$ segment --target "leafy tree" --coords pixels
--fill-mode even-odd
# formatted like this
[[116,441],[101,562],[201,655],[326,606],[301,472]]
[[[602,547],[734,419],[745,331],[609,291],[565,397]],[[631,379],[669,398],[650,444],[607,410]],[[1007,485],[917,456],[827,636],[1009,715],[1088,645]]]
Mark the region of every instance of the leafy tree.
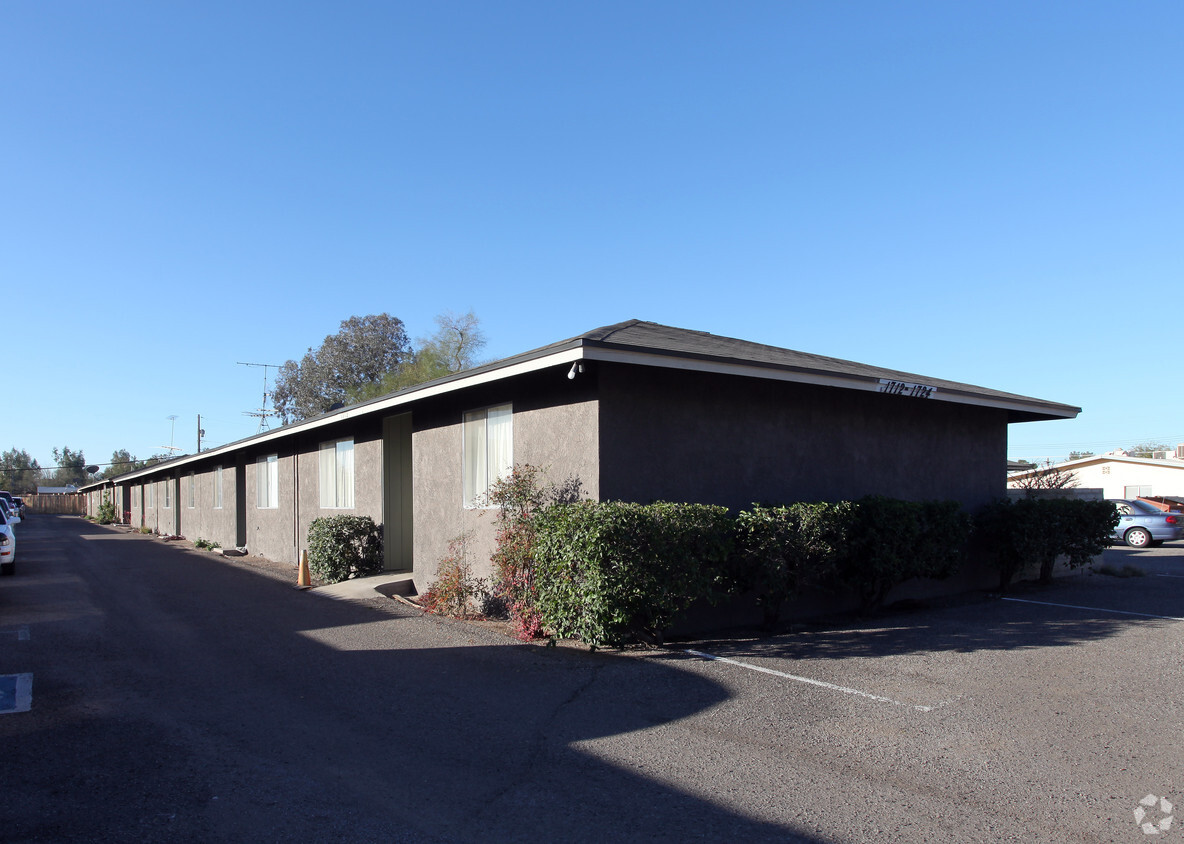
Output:
[[327,336],[317,349],[309,349],[300,362],[289,360],[279,370],[273,396],[276,408],[285,424],[327,412],[335,403],[347,401],[351,392],[379,384],[387,373],[399,370],[412,353],[402,320],[385,313],[343,320],[336,334]]
[[1132,457],[1151,458],[1154,452],[1172,452],[1172,447],[1164,443],[1152,442],[1145,442],[1133,446],[1125,451]]
[[15,447],[0,456],[0,487],[16,495],[26,495],[35,493],[41,473],[41,468],[36,460],[31,457],[27,451],[23,450],[18,451]]
[[97,476],[102,479],[114,478],[139,468],[137,459],[126,449],[116,449],[112,454],[110,464]]
[[83,485],[87,480],[86,461],[82,450],[72,451],[68,446],[64,446],[60,451],[54,446],[53,453],[55,467],[48,479],[50,486]]
[[418,340],[419,348],[397,369],[390,371],[376,384],[368,384],[351,391],[348,398],[352,401],[363,401],[463,371],[478,366],[477,354],[488,342],[479,326],[479,318],[471,310],[461,316],[449,312],[436,316],[437,331],[429,338]]
[[113,478],[154,465],[167,459],[167,455],[154,455],[144,460],[139,460],[126,449],[116,449],[112,454],[110,464],[97,476],[102,479]]

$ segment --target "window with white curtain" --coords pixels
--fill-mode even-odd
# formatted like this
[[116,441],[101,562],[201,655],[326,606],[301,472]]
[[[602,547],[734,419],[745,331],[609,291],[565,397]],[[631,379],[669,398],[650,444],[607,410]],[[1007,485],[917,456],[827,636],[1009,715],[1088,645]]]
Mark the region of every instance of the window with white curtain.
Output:
[[278,454],[272,454],[256,459],[256,478],[257,508],[264,509],[273,509],[278,508]]
[[223,505],[222,465],[219,465],[214,468],[213,475],[214,499],[214,509],[221,509]]
[[166,479],[163,483],[163,509],[171,509],[172,505],[172,489],[173,483],[172,479]]
[[509,475],[513,467],[512,405],[506,404],[464,413],[463,421],[464,465],[463,491],[464,506],[469,508],[489,506],[488,493],[493,483]]
[[352,438],[321,443],[319,449],[319,475],[320,507],[326,509],[354,509],[354,442]]
[[150,483],[146,485],[147,495],[147,507],[151,508],[155,508],[155,496],[154,491],[155,483]]
[[195,509],[195,475],[191,471],[186,478],[187,500],[187,509]]

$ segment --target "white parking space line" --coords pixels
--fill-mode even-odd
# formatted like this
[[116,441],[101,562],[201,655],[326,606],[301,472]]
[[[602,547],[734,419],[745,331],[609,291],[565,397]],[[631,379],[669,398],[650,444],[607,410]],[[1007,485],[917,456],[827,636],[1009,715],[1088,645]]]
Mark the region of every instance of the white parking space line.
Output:
[[1155,576],[1163,577],[1167,577],[1184,579],[1184,575],[1162,574],[1158,574]]
[[11,675],[0,675],[0,715],[14,713],[27,712],[31,710],[33,674],[29,673]]
[[922,712],[930,712],[934,707],[927,706],[907,704],[889,698],[834,684],[806,677],[786,673],[695,650],[687,649],[687,653],[706,659],[725,663],[750,670],[768,674],[819,687],[880,702],[913,709]]
[[1184,618],[1152,614],[1136,612],[1105,608],[1091,607],[1013,598],[1003,598],[1000,600],[1040,605],[1110,613],[1129,615],[1143,617],[1180,621],[1184,621]]

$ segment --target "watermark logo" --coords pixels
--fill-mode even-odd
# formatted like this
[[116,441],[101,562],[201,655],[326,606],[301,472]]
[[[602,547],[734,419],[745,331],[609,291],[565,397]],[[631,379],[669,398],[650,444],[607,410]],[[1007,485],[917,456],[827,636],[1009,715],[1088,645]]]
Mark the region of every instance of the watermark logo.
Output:
[[1158,797],[1153,794],[1149,794],[1140,800],[1133,813],[1136,822],[1145,835],[1156,835],[1168,832],[1172,826],[1173,818],[1173,804],[1164,797]]

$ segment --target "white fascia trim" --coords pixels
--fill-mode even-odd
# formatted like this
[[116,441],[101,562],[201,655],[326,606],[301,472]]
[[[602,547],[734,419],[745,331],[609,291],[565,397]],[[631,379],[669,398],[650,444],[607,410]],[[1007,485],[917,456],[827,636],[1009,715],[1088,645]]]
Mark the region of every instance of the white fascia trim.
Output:
[[[186,457],[168,465],[170,471],[197,461],[235,452],[248,445],[252,447],[353,419],[394,409],[420,400],[549,368],[582,360],[610,362],[722,374],[875,392],[881,392],[880,380],[867,376],[848,376],[756,365],[737,362],[716,361],[646,352],[578,346],[572,348],[404,393],[354,407],[327,417],[293,427],[287,427]],[[1076,413],[1061,413],[1044,405],[949,392],[938,388],[932,399],[954,403],[1075,418]],[[154,466],[120,480],[126,482],[153,474]]]
[[[170,471],[197,461],[235,452],[249,445],[253,447],[301,433],[317,430],[327,426],[392,409],[427,398],[452,392],[464,388],[489,383],[555,366],[574,362],[585,358],[584,349],[575,348],[522,362],[507,367],[495,369],[405,393],[399,393],[388,398],[356,406],[333,415],[293,427],[283,427],[273,431],[183,458],[168,465]],[[129,482],[153,473],[153,466],[119,480]]]
[[[585,359],[670,368],[833,387],[879,393],[883,390],[880,380],[867,376],[845,376],[826,373],[784,369],[774,366],[758,366],[739,362],[735,363],[617,350],[592,348],[585,350]],[[956,393],[938,387],[931,398],[945,402],[1025,412],[1037,412],[1064,418],[1076,418],[1076,413],[1061,413],[1047,406],[992,397]]]

